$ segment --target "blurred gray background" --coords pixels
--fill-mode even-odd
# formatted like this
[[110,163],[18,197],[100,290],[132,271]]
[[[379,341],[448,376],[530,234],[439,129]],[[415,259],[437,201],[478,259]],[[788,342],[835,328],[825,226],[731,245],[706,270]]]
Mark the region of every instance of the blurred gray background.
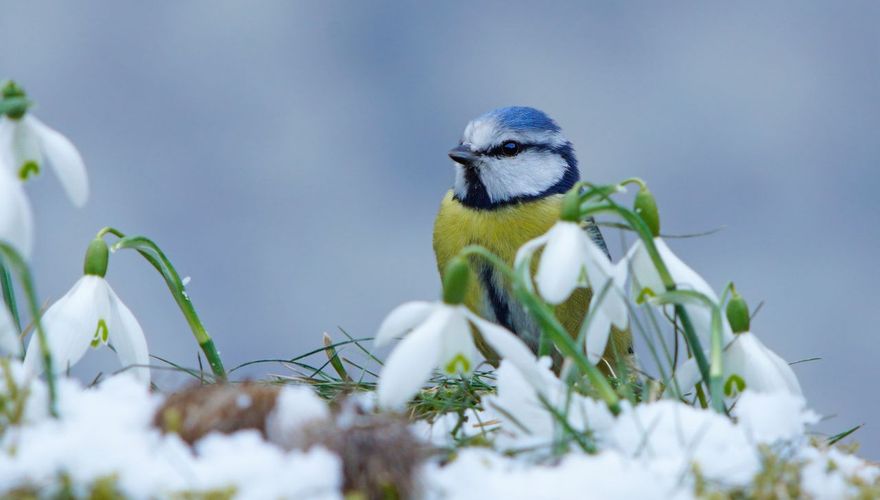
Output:
[[[732,279],[753,305],[767,301],[752,329],[788,360],[823,358],[795,367],[813,407],[831,418],[820,427],[828,433],[867,423],[856,436],[868,456],[880,457],[880,403],[873,388],[880,354],[878,303],[878,161],[880,157],[880,4],[869,2],[708,5],[694,3],[582,4],[443,2],[440,7],[376,2],[29,2],[3,2],[0,30],[0,78],[16,77],[38,103],[35,114],[70,137],[83,152],[92,180],[93,195],[85,210],[72,209],[51,172],[29,186],[39,226],[35,267],[42,298],[55,300],[80,276],[82,252],[103,224],[150,236],[166,250],[182,274],[191,276],[190,294],[230,366],[252,359],[290,357],[320,345],[321,332],[343,327],[356,337],[371,336],[385,313],[403,300],[436,298],[439,286],[431,246],[432,219],[453,175],[447,152],[471,117],[498,106],[514,104],[537,106],[556,118],[576,146],[584,178],[606,183],[637,175],[647,179],[659,201],[666,233],[690,233],[725,226],[724,230],[708,237],[671,241],[673,248],[718,289]],[[134,253],[113,255],[108,279],[144,325],[152,352],[183,364],[195,366],[196,345],[160,278]],[[111,353],[94,351],[76,371],[84,380],[117,367]],[[159,385],[175,383],[166,372],[154,372]],[[283,369],[266,366],[245,373],[253,376]]]

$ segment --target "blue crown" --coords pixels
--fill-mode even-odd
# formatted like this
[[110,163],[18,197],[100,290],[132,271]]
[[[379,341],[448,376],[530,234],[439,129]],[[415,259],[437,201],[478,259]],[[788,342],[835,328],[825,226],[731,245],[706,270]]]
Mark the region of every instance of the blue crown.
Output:
[[535,130],[559,132],[560,128],[553,119],[552,119],[543,112],[535,108],[519,106],[512,106],[497,109],[486,113],[485,117],[491,118],[497,120],[500,125],[511,130]]

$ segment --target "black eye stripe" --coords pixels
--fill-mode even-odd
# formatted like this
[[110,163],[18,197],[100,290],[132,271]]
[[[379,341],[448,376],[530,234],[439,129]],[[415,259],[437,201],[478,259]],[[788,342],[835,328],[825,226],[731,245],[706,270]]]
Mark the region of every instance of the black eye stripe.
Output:
[[[541,145],[531,144],[525,144],[514,141],[505,141],[502,143],[495,146],[483,153],[488,156],[501,157],[507,157],[514,156],[528,150],[537,148]],[[512,143],[512,144],[516,144],[515,153],[510,154],[510,150],[504,147]]]
[[[562,154],[570,150],[564,146],[560,147],[555,147],[548,144],[538,143],[519,143],[519,150],[518,154],[528,151],[541,152],[546,152],[558,154]],[[504,141],[504,142],[491,148],[476,151],[477,154],[486,156],[499,157],[508,157],[503,150],[503,145],[506,143],[512,141]]]

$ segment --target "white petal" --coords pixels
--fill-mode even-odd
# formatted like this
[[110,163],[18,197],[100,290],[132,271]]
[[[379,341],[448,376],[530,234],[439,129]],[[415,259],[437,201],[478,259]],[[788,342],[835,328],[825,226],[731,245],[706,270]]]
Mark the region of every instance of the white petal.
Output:
[[0,358],[7,355],[16,356],[20,355],[22,347],[18,337],[18,331],[11,313],[0,298]]
[[800,386],[793,372],[787,363],[760,342],[756,336],[749,332],[738,334],[725,352],[724,361],[725,378],[732,374],[737,374],[744,379],[747,389],[757,392],[787,392],[795,395],[802,396]]
[[465,309],[465,314],[470,321],[474,323],[486,342],[499,356],[503,360],[507,360],[512,364],[530,380],[538,380],[541,376],[537,368],[537,360],[534,354],[524,342],[512,332],[501,326],[486,320]]
[[443,308],[435,310],[426,321],[416,328],[397,345],[385,362],[380,373],[377,389],[377,393],[380,406],[391,409],[400,409],[414,396],[428,379],[436,365],[441,347],[441,336],[450,316],[450,310]]
[[641,239],[639,239],[633,245],[627,253],[625,260],[628,269],[634,283],[635,293],[640,293],[642,289],[647,288],[652,290],[658,294],[664,292],[665,288],[661,279]]
[[548,240],[541,257],[535,279],[540,293],[549,303],[558,304],[563,302],[569,297],[576,287],[584,266],[583,239],[587,237],[580,226],[571,222],[560,221],[548,232]]
[[[592,316],[586,332],[586,351],[589,361],[594,364],[598,363],[605,351],[610,333],[611,327],[611,322],[602,311],[596,311]],[[622,356],[627,353],[618,353]],[[612,363],[615,360],[607,360]]]
[[68,196],[75,206],[81,207],[87,202],[89,195],[88,177],[82,157],[74,145],[63,135],[47,126],[28,113],[23,119],[27,126],[31,127],[36,131],[43,149]]
[[33,217],[29,201],[21,183],[4,169],[0,165],[0,239],[9,243],[26,259],[30,257],[33,245]]
[[788,391],[792,394],[796,395],[803,396],[802,390],[798,380],[794,372],[789,363],[779,356],[773,351],[765,347],[767,355],[775,365],[778,372],[785,382],[788,387]]
[[[653,239],[656,248],[667,268],[673,281],[678,289],[696,291],[701,293],[714,302],[718,303],[718,296],[705,280],[673,253],[662,239],[658,237]],[[649,288],[658,293],[664,292],[665,288],[650,258],[640,239],[630,250],[627,257],[633,275],[638,284],[643,288]],[[704,302],[696,300],[692,303],[683,304],[701,341],[703,349],[708,349],[711,336],[711,310]],[[733,340],[732,332],[727,321],[722,320],[722,338],[725,345]]]
[[26,115],[24,119],[13,120],[6,117],[2,117],[3,125],[0,136],[0,159],[6,162],[13,173],[17,178],[20,170],[26,162],[35,162],[41,170],[43,166],[43,157],[39,140],[34,130],[26,124]]
[[445,328],[441,334],[441,348],[439,360],[440,367],[447,375],[466,374],[471,373],[477,363],[478,353],[473,338],[472,332],[463,312],[467,309],[463,306],[449,306],[444,304],[440,307],[448,308],[450,316]]
[[518,269],[526,259],[531,257],[536,250],[547,242],[549,232],[548,232],[523,244],[517,251],[514,262],[514,269]]
[[123,303],[108,284],[111,316],[109,326],[109,339],[117,354],[119,361],[123,367],[131,367],[130,371],[139,379],[148,385],[150,381],[149,354],[145,337],[142,328],[127,306]]
[[692,290],[702,293],[717,303],[718,297],[714,291],[703,278],[687,265],[670,250],[665,241],[659,238],[654,238],[654,242],[660,255],[667,267],[673,280],[679,289]]
[[374,346],[380,347],[388,343],[391,339],[401,337],[426,319],[433,309],[435,303],[420,301],[414,301],[402,304],[390,312],[383,321],[374,340]]
[[[600,307],[614,325],[621,329],[625,329],[628,325],[628,311],[624,296],[623,287],[624,280],[619,269],[620,265],[616,266],[611,263],[604,252],[590,239],[586,237],[584,244],[586,256],[586,265],[588,277],[594,296],[603,295],[601,302],[597,303],[593,300],[594,304],[590,307]],[[607,292],[602,291],[608,286]]]
[[[79,361],[88,349],[96,331],[100,318],[107,322],[110,318],[108,289],[105,281],[100,277],[88,275],[80,278],[67,294],[52,305],[42,318],[43,327],[46,333],[56,372],[64,372],[70,366]],[[43,371],[38,338],[34,333],[29,341],[24,364],[31,374]]]
[[12,142],[14,129],[16,123],[4,115],[0,117],[0,171],[5,171],[14,177],[17,177],[17,170],[14,164],[14,159],[12,155]]
[[700,382],[702,376],[695,358],[691,357],[678,367],[675,372],[674,381],[670,382],[665,391],[666,394],[674,393],[673,389],[676,385],[683,395],[690,392],[698,382]]

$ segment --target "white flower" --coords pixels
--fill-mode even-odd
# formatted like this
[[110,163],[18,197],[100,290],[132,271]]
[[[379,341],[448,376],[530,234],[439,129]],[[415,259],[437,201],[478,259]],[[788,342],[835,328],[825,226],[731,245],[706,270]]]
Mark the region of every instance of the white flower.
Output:
[[66,137],[44,124],[30,113],[19,119],[14,119],[4,116],[0,119],[0,160],[5,161],[7,168],[12,170],[13,175],[24,177],[35,167],[38,173],[45,165],[44,159],[48,159],[72,203],[79,208],[85,204],[89,195],[88,179],[83,160],[77,149]]
[[[30,258],[33,242],[33,225],[30,205],[21,183],[15,179],[0,164],[0,241],[10,245],[26,259]],[[0,300],[0,355],[12,354],[17,356],[21,351],[21,345],[18,339],[18,330],[14,323],[10,310]]]
[[[678,290],[692,290],[703,294],[714,302],[718,304],[718,296],[705,280],[672,252],[664,241],[659,237],[655,237],[653,241]],[[630,274],[633,278],[636,294],[640,294],[643,289],[650,289],[656,294],[660,294],[666,291],[664,284],[651,259],[641,239],[638,239],[627,253],[625,260],[628,264]],[[711,335],[711,309],[699,302],[689,302],[682,305],[687,312],[697,333],[700,337],[703,349],[708,349]],[[728,321],[722,321],[722,335],[725,345],[732,340],[732,333]]]
[[380,405],[387,408],[401,408],[423,385],[429,378],[434,368],[439,366],[442,371],[449,375],[470,373],[477,363],[478,355],[472,335],[471,324],[478,330],[488,345],[498,353],[501,358],[508,359],[518,366],[534,366],[534,355],[522,341],[507,329],[478,317],[462,305],[452,305],[441,302],[408,302],[394,309],[384,320],[375,339],[375,345],[379,347],[387,343],[393,338],[407,334],[390,354],[380,373],[377,390]]
[[[101,343],[111,343],[123,367],[128,367],[144,383],[149,384],[149,355],[143,331],[137,320],[104,279],[100,276],[87,274],[78,280],[66,295],[53,304],[43,316],[42,320],[56,371],[63,372],[82,358],[90,345],[96,347]],[[38,337],[33,335],[26,350],[25,367],[33,374],[42,369]]]
[[21,183],[16,180],[4,167],[2,158],[0,160],[0,240],[10,244],[27,260],[31,255],[33,243],[33,219],[30,204]]
[[484,397],[487,407],[494,410],[502,424],[496,443],[502,449],[517,450],[538,449],[548,446],[556,437],[562,425],[551,410],[555,410],[561,415],[565,415],[567,425],[573,430],[600,432],[609,427],[615,419],[604,403],[574,392],[551,371],[550,366],[552,362],[549,357],[534,361],[529,372],[523,372],[522,367],[503,360],[497,371],[497,394]]
[[598,362],[605,350],[612,324],[623,331],[628,325],[627,303],[622,292],[624,281],[624,267],[612,264],[606,255],[578,223],[560,220],[545,234],[526,243],[517,253],[515,264],[517,268],[541,246],[545,246],[540,258],[535,280],[540,295],[553,305],[566,301],[578,286],[590,286],[593,292],[589,308],[593,316],[586,333],[586,351],[591,362]]
[[[802,397],[802,391],[796,376],[788,363],[767,347],[752,332],[743,332],[735,335],[732,341],[727,345],[722,354],[723,380],[725,384],[732,375],[737,375],[744,381],[746,390],[763,393],[775,393],[780,392]],[[686,392],[700,380],[700,374],[695,361],[692,357],[677,370],[676,379],[681,390]]]

